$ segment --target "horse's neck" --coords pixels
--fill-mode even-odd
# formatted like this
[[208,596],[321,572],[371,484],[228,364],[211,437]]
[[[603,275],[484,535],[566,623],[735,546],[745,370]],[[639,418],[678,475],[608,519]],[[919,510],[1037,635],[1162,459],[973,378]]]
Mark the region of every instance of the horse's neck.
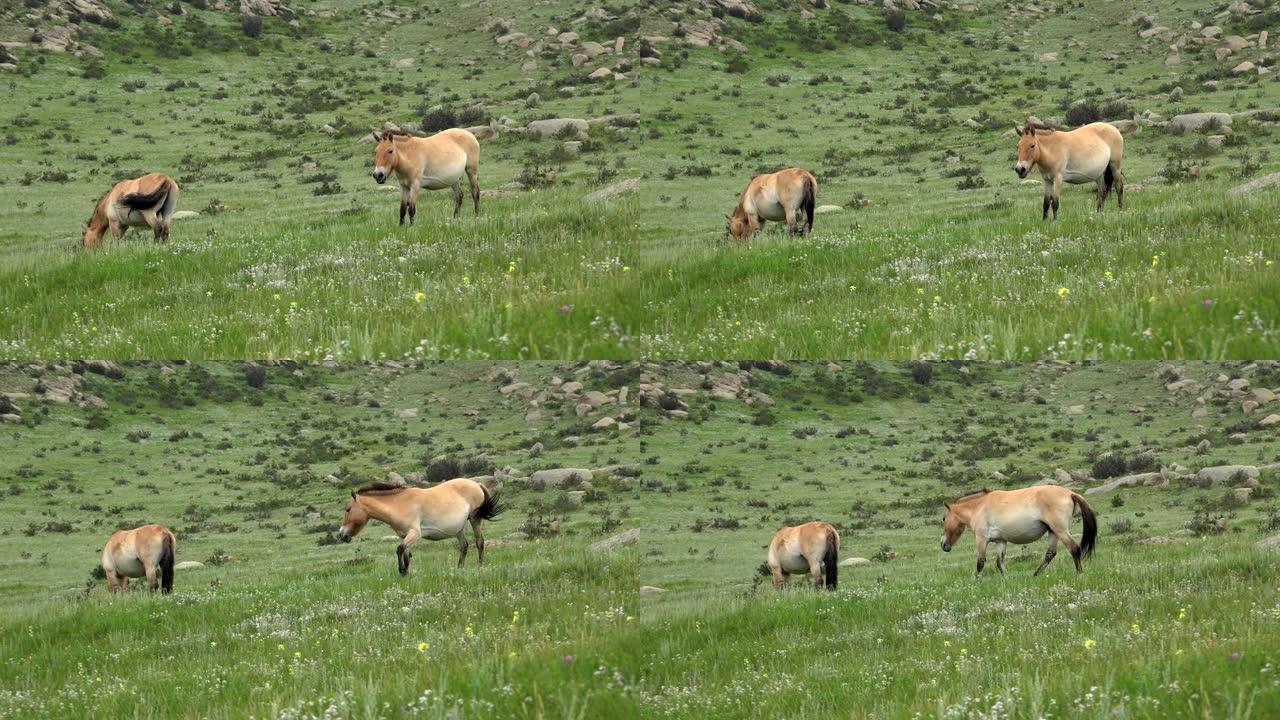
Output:
[[395,527],[401,520],[394,511],[391,503],[388,501],[391,496],[364,496],[362,501],[369,516],[386,524]]

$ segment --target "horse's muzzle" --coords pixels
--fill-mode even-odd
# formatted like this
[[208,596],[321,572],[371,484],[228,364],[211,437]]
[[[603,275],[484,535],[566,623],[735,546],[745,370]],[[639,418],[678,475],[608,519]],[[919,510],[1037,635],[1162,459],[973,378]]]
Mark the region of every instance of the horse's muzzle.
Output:
[[352,537],[350,533],[345,530],[345,528],[341,528],[335,533],[335,537],[339,540],[345,543],[349,543],[352,541]]
[[383,184],[387,178],[386,174],[375,171],[373,174],[373,177],[378,184]]
[[942,551],[946,552],[950,552],[952,548],[952,544],[943,539],[940,544]]
[[1029,171],[1029,168],[1019,167],[1015,167],[1014,170],[1017,175],[1021,178],[1026,178]]

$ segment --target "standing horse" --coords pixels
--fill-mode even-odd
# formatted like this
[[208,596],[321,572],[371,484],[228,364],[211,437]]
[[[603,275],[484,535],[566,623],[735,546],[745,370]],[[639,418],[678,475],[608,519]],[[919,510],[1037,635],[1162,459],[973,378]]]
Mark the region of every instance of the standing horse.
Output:
[[[1058,541],[1062,542],[1071,552],[1077,572],[1082,572],[1082,557],[1091,555],[1096,545],[1097,529],[1096,514],[1082,496],[1060,486],[1044,485],[1009,491],[993,491],[985,488],[962,497],[947,506],[941,549],[948,553],[967,527],[972,527],[976,538],[976,574],[980,577],[985,566],[987,543],[996,543],[998,547],[997,567],[1004,574],[1006,543],[1029,544],[1050,532],[1046,554],[1034,575],[1039,575],[1056,555]],[[1078,545],[1068,531],[1074,507],[1079,508],[1083,521],[1083,540]]]
[[[817,184],[814,176],[803,168],[793,167],[774,173],[758,175],[752,179],[742,194],[732,215],[726,215],[730,234],[736,239],[747,239],[761,228],[765,220],[786,220],[790,234],[807,234],[812,231]],[[802,227],[798,231],[797,216],[802,211],[805,219]]]
[[163,242],[169,239],[169,225],[179,197],[179,186],[171,177],[162,173],[151,173],[138,178],[125,180],[116,184],[100,198],[90,219],[84,226],[85,232],[83,242],[85,248],[99,248],[108,227],[114,239],[120,239],[129,227],[149,226],[153,229],[156,242]]
[[426,489],[375,484],[353,491],[337,535],[342,542],[348,542],[364,528],[370,518],[385,522],[403,539],[396,549],[400,575],[408,575],[413,545],[421,538],[436,540],[455,537],[459,545],[458,568],[463,566],[469,548],[464,526],[470,521],[481,564],[484,556],[483,520],[495,518],[500,510],[495,496],[481,484],[469,479],[461,478],[447,481]]
[[417,198],[421,187],[431,190],[452,187],[454,196],[454,218],[458,217],[463,201],[461,181],[465,173],[469,184],[476,214],[479,214],[480,192],[478,177],[479,144],[475,136],[465,129],[448,129],[426,138],[415,137],[402,132],[383,132],[375,149],[375,166],[372,177],[381,185],[393,171],[397,175],[401,188],[400,225],[404,225],[406,213],[412,226],[416,213]]
[[1124,180],[1121,168],[1124,142],[1121,132],[1113,125],[1103,122],[1091,123],[1071,131],[1059,132],[1047,125],[1029,123],[1021,129],[1015,128],[1020,135],[1014,172],[1021,178],[1025,178],[1033,167],[1038,167],[1042,175],[1044,188],[1042,220],[1047,219],[1051,208],[1056,221],[1063,181],[1073,184],[1092,182],[1097,184],[1097,210],[1101,211],[1110,190],[1115,189],[1118,207],[1123,209]]
[[111,535],[102,553],[101,564],[107,578],[109,591],[114,593],[128,588],[128,578],[146,577],[150,590],[154,592],[159,585],[165,595],[172,591],[176,542],[175,534],[167,527],[156,524],[149,524],[130,530],[120,530]]
[[831,591],[837,588],[838,574],[839,535],[833,526],[825,522],[815,521],[800,525],[784,527],[777,532],[769,546],[767,562],[772,574],[774,588],[780,588],[786,585],[790,574],[809,573],[818,589],[824,586]]

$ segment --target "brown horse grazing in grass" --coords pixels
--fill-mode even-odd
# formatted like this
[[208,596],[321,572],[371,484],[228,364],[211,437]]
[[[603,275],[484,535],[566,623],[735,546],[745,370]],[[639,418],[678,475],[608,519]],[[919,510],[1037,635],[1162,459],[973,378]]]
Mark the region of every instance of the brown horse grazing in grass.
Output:
[[833,526],[825,522],[815,521],[800,525],[784,527],[777,532],[769,546],[767,562],[772,574],[774,588],[780,588],[786,585],[790,574],[809,573],[818,589],[824,586],[830,590],[836,590],[838,581],[838,571],[839,535]]
[[135,179],[124,180],[116,184],[99,199],[92,217],[84,227],[85,231],[83,242],[85,248],[99,247],[108,228],[114,238],[119,239],[129,227],[151,226],[157,242],[167,241],[169,237],[169,225],[179,197],[179,186],[170,176],[160,173],[151,173]]
[[1124,142],[1120,130],[1106,122],[1094,122],[1071,131],[1060,132],[1048,126],[1028,124],[1022,128],[1015,128],[1020,134],[1015,171],[1020,178],[1025,178],[1033,167],[1038,167],[1042,175],[1044,188],[1042,220],[1048,218],[1051,208],[1056,221],[1063,181],[1073,184],[1096,182],[1098,195],[1097,208],[1100,212],[1109,193],[1115,189],[1118,207],[1123,209],[1124,180],[1121,168]]
[[159,585],[165,595],[172,592],[176,543],[175,534],[167,527],[156,524],[149,524],[130,530],[121,530],[112,534],[103,550],[101,563],[107,579],[109,591],[113,593],[128,589],[128,578],[146,577],[150,590],[154,592]]
[[[976,573],[980,578],[984,568],[988,543],[996,543],[998,547],[997,565],[1000,572],[1004,573],[1006,543],[1028,544],[1050,532],[1046,554],[1034,575],[1039,575],[1053,559],[1060,540],[1070,550],[1078,573],[1082,571],[1082,558],[1093,554],[1097,536],[1097,516],[1084,498],[1068,489],[1054,485],[1044,485],[1009,491],[993,491],[985,488],[962,497],[947,506],[941,549],[948,553],[966,527],[972,527],[976,538],[977,565]],[[1082,540],[1078,545],[1068,532],[1074,507],[1078,507],[1083,519]]]
[[495,495],[479,483],[463,478],[446,481],[427,489],[375,484],[353,491],[337,535],[340,540],[348,542],[364,528],[370,518],[385,522],[403,539],[397,548],[399,573],[408,574],[413,545],[421,538],[436,540],[455,537],[459,545],[458,568],[463,566],[468,550],[465,527],[470,521],[481,565],[484,557],[483,520],[495,518],[500,511]]
[[464,174],[468,180],[476,214],[479,214],[480,192],[478,177],[479,144],[475,136],[466,130],[453,128],[425,138],[389,131],[383,132],[375,149],[374,180],[382,185],[393,171],[397,175],[401,188],[400,225],[404,225],[406,213],[412,226],[416,212],[416,204],[420,188],[435,189],[452,187],[455,201],[453,217],[458,217],[463,201],[461,182]]
[[[807,234],[812,231],[817,185],[815,177],[803,168],[793,167],[774,173],[758,175],[752,179],[742,194],[732,215],[726,215],[729,233],[736,239],[747,239],[761,228],[765,220],[786,220],[790,234]],[[797,217],[802,211],[804,215],[804,225],[798,229]]]

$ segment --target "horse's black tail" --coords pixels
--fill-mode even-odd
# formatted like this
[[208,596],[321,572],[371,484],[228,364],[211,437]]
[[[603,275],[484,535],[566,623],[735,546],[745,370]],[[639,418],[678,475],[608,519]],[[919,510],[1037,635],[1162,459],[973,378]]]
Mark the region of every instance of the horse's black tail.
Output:
[[150,193],[131,193],[124,195],[121,199],[121,203],[130,208],[135,209],[146,209],[156,207],[165,201],[171,189],[169,183],[165,182],[156,190]]
[[836,590],[838,582],[838,535],[833,529],[827,532],[826,543],[823,559],[826,589],[830,590]]
[[1097,532],[1097,515],[1082,496],[1073,493],[1073,501],[1080,511],[1083,521],[1083,533],[1080,547],[1082,556],[1086,557],[1091,556],[1096,546]]
[[174,543],[174,537],[170,534],[166,533],[162,542],[162,548],[159,563],[161,574],[161,583],[162,593],[167,594],[171,592],[173,587],[175,552]]
[[1115,177],[1114,176],[1114,172],[1111,165],[1109,163],[1104,172],[1104,176],[1105,192],[1109,193],[1113,189]]
[[801,207],[804,211],[806,216],[806,221],[805,223],[807,230],[811,231],[813,226],[816,201],[816,189],[815,182],[811,176],[806,175],[804,181],[804,185],[801,203]]
[[476,519],[494,519],[503,509],[499,504],[498,500],[495,494],[491,493],[485,486],[481,485],[482,492],[484,493],[484,499],[482,503],[475,511],[473,517]]

